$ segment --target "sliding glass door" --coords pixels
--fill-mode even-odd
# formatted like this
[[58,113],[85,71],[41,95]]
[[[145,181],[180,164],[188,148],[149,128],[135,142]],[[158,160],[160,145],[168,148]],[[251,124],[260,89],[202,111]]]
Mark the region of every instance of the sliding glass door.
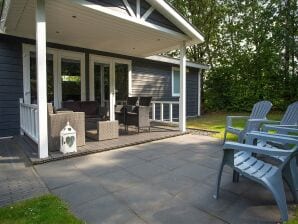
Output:
[[90,100],[95,100],[99,102],[101,106],[105,106],[107,108],[111,111],[110,115],[110,119],[113,120],[113,114],[115,104],[124,104],[129,94],[131,67],[131,61],[114,58],[95,55],[90,55],[90,62],[89,69],[90,73],[89,80],[89,86]]
[[[53,103],[56,108],[60,108],[63,101],[69,101],[86,100],[85,87],[85,54],[83,53],[73,52],[56,49],[47,48],[47,100],[49,103]],[[23,47],[23,69],[24,91],[24,102],[30,104],[37,104],[37,78],[36,76],[37,72],[35,46],[24,44]]]
[[63,106],[63,102],[70,101],[86,101],[85,88],[85,58],[83,53],[72,52],[68,51],[58,51],[58,87],[59,103],[58,101],[59,106]]

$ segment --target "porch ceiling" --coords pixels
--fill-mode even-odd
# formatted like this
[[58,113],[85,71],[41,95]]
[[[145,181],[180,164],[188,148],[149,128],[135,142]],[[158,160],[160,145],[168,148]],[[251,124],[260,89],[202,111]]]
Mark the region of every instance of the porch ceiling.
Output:
[[[139,23],[128,18],[123,19],[121,14],[111,15],[111,9],[99,10],[91,3],[85,1],[77,0],[72,1],[68,0],[52,0],[46,2],[47,41],[62,44],[92,49],[126,55],[142,57],[153,55],[162,52],[173,49],[177,49],[183,40],[189,43],[193,41],[189,36],[182,34],[165,30],[160,30],[156,27],[149,24]],[[5,33],[13,35],[35,39],[35,0],[12,0],[6,22],[6,28]]]

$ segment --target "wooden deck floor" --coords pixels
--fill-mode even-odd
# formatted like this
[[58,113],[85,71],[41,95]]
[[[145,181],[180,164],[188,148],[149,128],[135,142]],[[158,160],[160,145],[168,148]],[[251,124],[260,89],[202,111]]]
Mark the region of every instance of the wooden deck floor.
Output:
[[49,157],[45,159],[38,159],[37,149],[36,145],[30,141],[27,137],[17,137],[16,140],[19,145],[25,153],[32,164],[38,164],[58,160],[94,153],[135,145],[177,136],[182,134],[177,128],[169,127],[155,126],[151,127],[151,131],[149,132],[145,130],[138,133],[135,128],[130,128],[128,132],[124,131],[123,126],[119,131],[119,138],[117,139],[101,141],[97,141],[90,139],[86,138],[86,145],[77,148],[78,151],[74,153],[63,154],[59,151],[55,152],[50,152]]

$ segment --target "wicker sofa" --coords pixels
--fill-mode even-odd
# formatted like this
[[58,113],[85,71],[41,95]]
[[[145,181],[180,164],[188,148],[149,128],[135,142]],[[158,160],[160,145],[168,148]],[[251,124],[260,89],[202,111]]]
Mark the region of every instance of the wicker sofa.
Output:
[[48,106],[48,139],[49,151],[58,151],[60,148],[60,132],[65,126],[68,121],[69,121],[70,125],[76,130],[76,142],[77,146],[80,146],[85,145],[85,113],[83,112],[60,111],[57,111],[55,114],[51,103],[49,103]]
[[70,110],[76,112],[84,112],[85,114],[85,118],[99,118],[102,120],[106,120],[107,116],[107,112],[106,108],[102,107],[99,106],[98,102],[94,101],[75,101],[71,102],[63,102],[62,107]]

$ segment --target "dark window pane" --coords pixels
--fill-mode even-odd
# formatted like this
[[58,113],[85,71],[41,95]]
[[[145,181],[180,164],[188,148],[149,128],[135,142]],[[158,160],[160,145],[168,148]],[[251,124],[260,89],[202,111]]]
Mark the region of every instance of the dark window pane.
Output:
[[116,64],[115,67],[115,78],[116,96],[116,100],[119,101],[124,101],[127,99],[128,95],[128,65],[126,64]]
[[61,70],[62,90],[62,101],[77,101],[81,100],[81,87],[80,66],[80,61],[77,60],[63,59],[61,61]]
[[[30,74],[31,102],[32,104],[36,104],[37,102],[37,80],[36,73],[37,75],[36,60],[36,56],[35,52],[30,52]],[[53,55],[49,54],[47,54],[47,101],[49,102],[53,102],[54,100],[54,91],[53,72]]]

